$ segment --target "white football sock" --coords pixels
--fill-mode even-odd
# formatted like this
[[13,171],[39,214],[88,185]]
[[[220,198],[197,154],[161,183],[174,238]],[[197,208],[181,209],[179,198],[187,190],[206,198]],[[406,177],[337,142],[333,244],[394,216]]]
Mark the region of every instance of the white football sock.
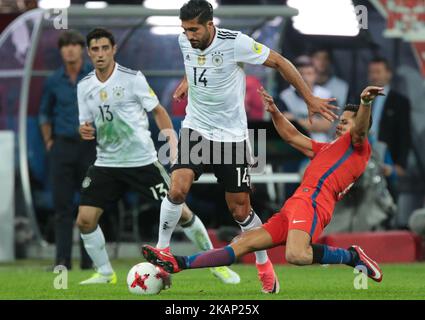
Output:
[[114,272],[111,265],[109,261],[108,255],[105,246],[105,239],[102,231],[100,227],[101,226],[97,226],[96,230],[91,233],[87,234],[81,234],[81,238],[83,239],[85,249],[91,258],[97,268],[97,272],[103,275],[110,275]]
[[194,213],[191,220],[185,224],[181,225],[185,234],[193,243],[197,245],[200,250],[204,251],[208,250],[213,249],[213,246],[206,229],[204,225],[200,219]]
[[[260,219],[256,213],[252,209],[248,217],[242,222],[241,222],[236,221],[239,225],[243,232],[250,230],[257,227],[261,227],[262,223]],[[262,264],[266,263],[268,259],[267,252],[266,250],[262,250],[260,251],[256,251],[255,253],[256,259],[256,263],[258,264]]]
[[158,241],[156,247],[162,249],[169,247],[170,245],[171,236],[177,224],[180,219],[182,212],[183,204],[175,204],[170,201],[167,195],[163,200],[161,204],[160,218],[159,231]]

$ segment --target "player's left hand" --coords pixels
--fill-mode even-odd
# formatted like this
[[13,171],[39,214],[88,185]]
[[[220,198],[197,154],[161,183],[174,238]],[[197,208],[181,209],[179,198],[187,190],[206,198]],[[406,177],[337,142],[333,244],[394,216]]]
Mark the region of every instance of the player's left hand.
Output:
[[382,87],[373,86],[369,86],[365,88],[361,94],[361,100],[368,103],[375,99],[378,95],[384,96],[385,95],[383,92],[384,88]]
[[262,99],[263,103],[265,107],[265,110],[272,114],[274,113],[278,113],[280,112],[276,105],[275,104],[272,96],[262,87],[259,89],[257,89],[257,91],[260,95]]
[[83,125],[80,125],[79,130],[80,135],[83,140],[91,140],[95,139],[95,129],[92,124],[92,123],[85,122]]
[[339,108],[335,106],[330,104],[332,102],[337,100],[334,98],[329,98],[325,99],[313,96],[309,101],[306,101],[308,109],[308,115],[310,123],[312,123],[313,116],[316,114],[320,114],[322,117],[331,122],[337,119],[338,119],[338,117],[333,111],[337,110]]
[[173,95],[173,99],[175,99],[178,103],[187,97],[188,89],[188,83],[186,78],[185,77],[176,89]]

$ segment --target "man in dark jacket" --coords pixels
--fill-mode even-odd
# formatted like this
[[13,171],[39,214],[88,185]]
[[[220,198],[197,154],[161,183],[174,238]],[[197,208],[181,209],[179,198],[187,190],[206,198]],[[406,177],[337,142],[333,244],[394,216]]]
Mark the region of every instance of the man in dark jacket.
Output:
[[404,176],[407,165],[407,159],[411,144],[410,121],[410,104],[408,98],[391,88],[390,84],[392,76],[391,68],[388,62],[385,58],[376,58],[370,61],[368,69],[369,81],[369,85],[384,87],[384,92],[385,96],[379,96],[374,101],[372,109],[373,123],[370,133],[378,140],[386,143],[390,151],[393,160],[396,173],[399,177]]

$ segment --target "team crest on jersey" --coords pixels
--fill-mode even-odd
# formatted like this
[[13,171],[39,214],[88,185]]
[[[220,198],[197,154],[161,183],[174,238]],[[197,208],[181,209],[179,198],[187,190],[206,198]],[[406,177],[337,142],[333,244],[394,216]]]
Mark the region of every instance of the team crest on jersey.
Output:
[[91,181],[90,177],[85,177],[82,183],[82,187],[84,188],[88,188],[90,186],[91,182]]
[[202,66],[203,65],[204,65],[206,61],[206,57],[205,55],[201,55],[199,56],[198,57],[198,65]]
[[190,59],[190,55],[188,53],[185,58],[188,62],[189,61],[192,59]]
[[222,65],[223,63],[223,53],[219,52],[214,52],[212,56],[212,61],[215,66],[217,66],[217,67]]
[[263,45],[259,43],[254,41],[253,47],[253,51],[258,54],[261,54],[263,46]]
[[124,94],[124,88],[120,87],[119,85],[118,87],[114,87],[113,90],[113,95],[116,99],[120,99],[123,98]]
[[108,96],[106,91],[105,90],[101,90],[100,93],[100,98],[102,102],[105,102],[107,100]]

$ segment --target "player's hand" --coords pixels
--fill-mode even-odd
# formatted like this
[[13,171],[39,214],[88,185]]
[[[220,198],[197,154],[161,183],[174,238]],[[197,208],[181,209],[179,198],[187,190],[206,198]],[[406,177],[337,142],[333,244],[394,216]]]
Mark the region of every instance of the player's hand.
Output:
[[273,113],[280,112],[275,103],[273,99],[263,87],[259,88],[261,89],[257,89],[257,91],[260,95],[262,99],[263,103],[265,107],[265,110],[269,112],[269,113]]
[[335,106],[330,104],[332,102],[337,100],[335,98],[331,98],[325,99],[313,96],[309,101],[306,101],[307,106],[308,110],[308,115],[310,123],[312,123],[313,117],[316,114],[320,114],[322,117],[331,122],[337,119],[338,119],[338,117],[333,111],[338,109],[339,108]]
[[393,171],[394,170],[395,170],[393,166],[386,164],[382,164],[382,170],[385,177],[390,177],[392,175]]
[[53,139],[49,139],[45,144],[46,150],[48,152],[50,151],[53,145],[54,141]]
[[188,87],[188,83],[186,79],[187,78],[184,78],[175,91],[173,95],[173,99],[174,99],[178,102],[182,101],[183,99],[187,97]]
[[383,91],[384,89],[383,87],[371,86],[367,86],[363,91],[360,96],[362,101],[366,103],[370,103],[372,101],[379,95],[383,96],[384,95]]
[[85,122],[83,125],[80,125],[79,130],[79,132],[83,140],[91,140],[95,139],[94,133],[95,135],[95,129],[92,125],[92,123]]

